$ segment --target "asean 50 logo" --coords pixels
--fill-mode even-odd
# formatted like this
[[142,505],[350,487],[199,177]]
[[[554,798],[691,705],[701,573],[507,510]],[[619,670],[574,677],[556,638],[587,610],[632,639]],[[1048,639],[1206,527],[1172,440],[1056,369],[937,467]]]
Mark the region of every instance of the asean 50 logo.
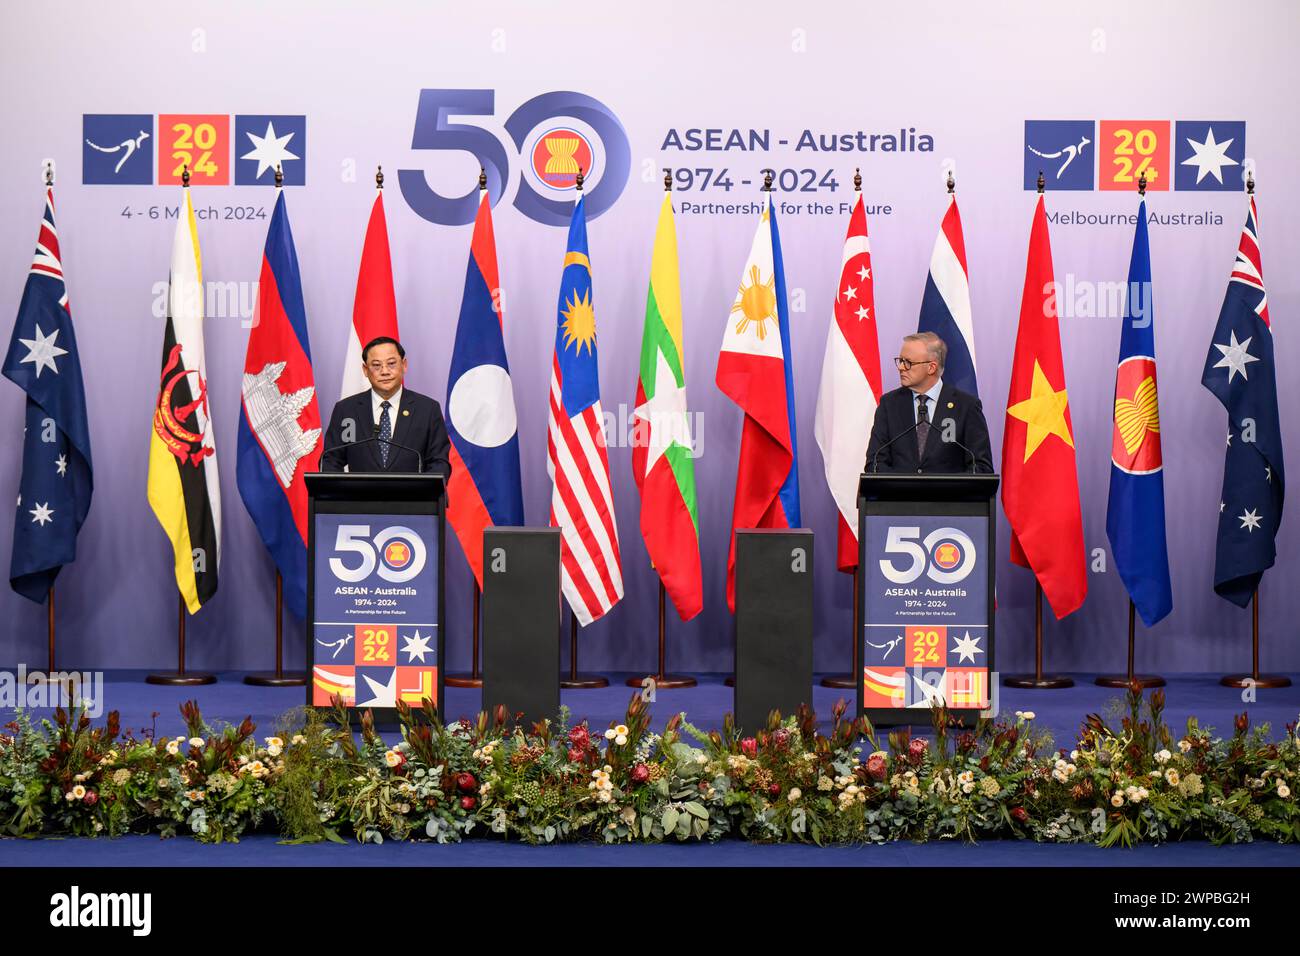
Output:
[[[588,95],[571,91],[555,91],[535,96],[516,108],[502,125],[513,146],[518,173],[513,205],[527,217],[546,225],[567,226],[572,210],[579,170],[583,175],[588,220],[608,210],[623,192],[630,170],[630,145],[621,122],[606,105]],[[468,152],[483,169],[493,201],[500,200],[512,175],[512,158],[496,134],[480,125],[450,122],[451,116],[490,117],[496,112],[493,89],[423,89],[420,93],[411,145],[413,149]],[[476,189],[459,196],[444,196],[431,186],[423,169],[399,168],[398,181],[403,196],[412,210],[428,221],[446,226],[472,222],[479,202]]]
[[906,567],[899,567],[890,559],[879,559],[879,567],[884,577],[894,585],[912,584],[924,574],[937,583],[948,585],[957,583],[969,576],[976,563],[976,551],[973,540],[963,531],[949,527],[935,529],[918,542],[920,528],[916,526],[889,526],[883,551],[889,554],[897,554],[910,559]]
[[[375,574],[385,581],[396,584],[406,583],[419,575],[424,568],[427,558],[427,550],[422,537],[408,526],[390,526],[371,536],[371,526],[344,524],[338,527],[334,546],[335,556],[329,559],[330,572],[340,581],[350,584],[360,583]],[[339,555],[354,555],[351,560]]]

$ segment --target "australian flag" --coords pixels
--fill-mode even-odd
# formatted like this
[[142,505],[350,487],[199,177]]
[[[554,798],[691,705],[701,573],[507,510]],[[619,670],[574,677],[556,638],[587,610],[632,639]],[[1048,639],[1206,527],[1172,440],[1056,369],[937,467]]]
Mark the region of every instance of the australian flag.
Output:
[[75,560],[77,535],[89,511],[93,485],[90,441],[83,383],[55,225],[52,189],[47,186],[44,213],[34,254],[2,372],[27,393],[22,475],[20,481],[10,575],[11,586],[20,594],[39,603],[44,602],[62,566]]
[[1229,421],[1223,487],[1219,509],[1214,588],[1219,595],[1243,607],[1248,604],[1265,570],[1273,565],[1276,555],[1275,538],[1283,512],[1284,484],[1283,448],[1277,398],[1274,351],[1258,238],[1256,204],[1251,195],[1248,214],[1201,380],[1227,409]]

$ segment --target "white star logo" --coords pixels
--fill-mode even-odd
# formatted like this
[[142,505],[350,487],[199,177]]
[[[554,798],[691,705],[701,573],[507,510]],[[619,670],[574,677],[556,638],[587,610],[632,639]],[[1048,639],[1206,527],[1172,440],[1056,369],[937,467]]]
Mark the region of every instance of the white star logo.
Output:
[[292,132],[277,138],[272,121],[268,121],[266,135],[261,137],[249,132],[245,134],[254,145],[253,149],[239,158],[247,160],[256,160],[258,164],[255,178],[259,178],[269,169],[273,169],[287,160],[301,158],[287,149],[287,143],[296,134]]
[[1237,373],[1241,374],[1244,379],[1248,380],[1246,367],[1249,363],[1259,361],[1258,357],[1249,354],[1248,347],[1253,337],[1246,338],[1244,342],[1237,342],[1235,331],[1230,331],[1230,343],[1226,346],[1214,342],[1214,347],[1220,350],[1222,357],[1213,367],[1218,368],[1225,366],[1228,370],[1230,384]]
[[689,428],[685,386],[679,386],[662,350],[656,352],[657,364],[654,381],[655,393],[643,404],[635,408],[634,415],[648,424],[649,434],[645,434],[645,426],[638,424],[638,437],[647,449],[645,476],[650,473],[659,459],[676,443],[689,450],[693,447]]
[[864,307],[859,307],[856,313],[858,320],[861,321],[865,319],[869,316],[869,310]]
[[48,507],[48,503],[37,503],[36,507],[29,512],[33,517],[33,523],[39,523],[42,527],[47,523],[51,523],[54,511]]
[[373,697],[365,703],[370,706],[381,707],[396,707],[396,688],[397,672],[395,667],[391,672],[386,683],[382,683],[365,674],[361,675],[368,686]]
[[67,466],[67,460],[65,455],[61,454],[56,461],[56,465],[57,473],[61,476],[66,476]]
[[35,327],[36,339],[18,339],[22,344],[28,348],[28,355],[21,359],[20,363],[34,363],[36,376],[39,380],[42,369],[47,367],[57,375],[59,371],[54,360],[60,356],[68,354],[66,349],[57,346],[56,342],[60,329],[55,329],[47,338],[43,333],[38,323]]
[[1212,175],[1221,185],[1224,181],[1222,175],[1222,167],[1239,165],[1237,161],[1225,155],[1227,149],[1233,142],[1233,138],[1220,143],[1215,142],[1213,128],[1208,127],[1205,142],[1199,143],[1189,137],[1187,141],[1194,151],[1193,155],[1183,160],[1180,165],[1197,166],[1197,185],[1208,175]]
[[974,655],[984,653],[978,645],[980,638],[971,636],[967,629],[963,637],[957,639],[951,653],[959,654],[959,662],[966,661],[973,663],[975,659]]
[[856,297],[856,290],[850,285],[844,289],[842,294],[846,300],[852,299]]
[[864,266],[862,266],[858,274],[861,282],[870,277],[870,270]]
[[1256,513],[1254,509],[1245,512],[1237,518],[1243,523],[1238,530],[1246,529],[1250,532],[1260,527],[1261,518]]
[[1220,513],[1224,512],[1226,506],[1226,502],[1221,502],[1220,505]]
[[425,662],[425,653],[432,653],[432,649],[427,645],[432,636],[421,637],[417,628],[413,636],[403,636],[404,645],[401,652],[410,655],[411,661]]

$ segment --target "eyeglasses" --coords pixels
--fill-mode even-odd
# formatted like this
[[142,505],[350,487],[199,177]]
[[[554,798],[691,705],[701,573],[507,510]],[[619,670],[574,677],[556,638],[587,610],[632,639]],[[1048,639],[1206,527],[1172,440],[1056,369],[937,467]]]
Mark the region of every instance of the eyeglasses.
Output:
[[919,362],[915,362],[899,356],[893,360],[897,369],[904,371],[910,370],[914,366],[918,365],[929,364],[935,360],[927,360]]
[[386,362],[374,361],[368,362],[368,367],[372,372],[377,373],[386,370],[392,371],[400,368],[400,360],[393,359]]

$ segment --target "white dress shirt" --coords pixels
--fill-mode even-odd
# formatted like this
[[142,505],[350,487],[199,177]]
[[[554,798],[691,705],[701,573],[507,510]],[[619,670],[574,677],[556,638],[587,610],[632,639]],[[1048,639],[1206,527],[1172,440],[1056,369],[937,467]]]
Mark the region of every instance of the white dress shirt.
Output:
[[371,390],[372,405],[374,426],[379,427],[382,411],[382,402],[389,401],[390,425],[395,433],[403,387],[399,387],[397,391],[388,399],[382,398],[376,390]]
[[[940,377],[925,394],[929,400],[926,406],[929,413],[929,421],[933,423],[942,387],[942,380]],[[916,397],[920,393],[913,391],[912,406],[914,422],[919,421],[919,403]]]

